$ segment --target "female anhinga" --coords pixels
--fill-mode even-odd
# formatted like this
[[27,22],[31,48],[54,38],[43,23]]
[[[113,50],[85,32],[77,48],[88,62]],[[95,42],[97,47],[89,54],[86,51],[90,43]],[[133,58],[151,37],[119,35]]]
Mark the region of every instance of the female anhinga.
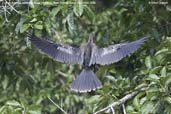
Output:
[[39,38],[30,33],[29,32],[28,36],[31,42],[39,49],[46,54],[58,61],[66,63],[74,63],[82,65],[82,71],[72,83],[70,86],[72,90],[76,91],[77,92],[89,92],[98,88],[101,88],[102,86],[101,82],[99,80],[96,76],[94,72],[92,71],[91,66],[95,64],[105,65],[117,62],[127,55],[133,52],[138,49],[143,42],[144,42],[147,37],[142,38],[138,40],[128,43],[123,43],[112,45],[110,45],[106,47],[101,48],[97,46],[96,45],[93,41],[93,35],[91,34],[89,35],[89,39],[87,43],[84,44],[79,48],[68,45],[64,45],[59,43],[56,43],[52,41]]

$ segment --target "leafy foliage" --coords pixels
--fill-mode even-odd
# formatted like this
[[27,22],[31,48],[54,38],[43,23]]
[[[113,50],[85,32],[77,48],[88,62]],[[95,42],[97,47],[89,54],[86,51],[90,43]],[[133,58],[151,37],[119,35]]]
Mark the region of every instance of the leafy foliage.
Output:
[[[125,103],[127,114],[171,114],[171,30],[170,28],[171,24],[170,5],[155,4],[151,4],[147,1],[130,1],[122,0],[118,1],[114,0],[104,1],[106,0],[88,1],[79,0],[77,1],[68,1],[62,0],[57,4],[44,4],[43,0],[36,1],[30,0],[28,4],[16,4],[10,3],[11,7],[7,2],[2,3],[3,8],[0,9],[0,63],[0,114],[16,114],[20,113],[27,114],[40,114],[44,113],[49,114],[63,113],[47,98],[49,97],[67,112],[75,114],[90,114],[102,108],[119,99],[130,92],[143,87],[144,91],[141,92],[131,100]],[[72,92],[69,87],[70,83],[75,79],[75,75],[80,72],[80,67],[77,65],[70,65],[62,64],[51,59],[41,53],[34,47],[32,47],[26,37],[27,32],[29,28],[34,28],[36,36],[41,36],[45,38],[49,38],[53,40],[65,43],[81,44],[81,42],[86,41],[89,33],[94,32],[96,37],[96,41],[98,45],[102,46],[114,43],[129,41],[133,41],[148,34],[152,35],[139,50],[115,64],[107,66],[95,66],[96,73],[104,85],[103,88],[93,92],[83,94]],[[122,108],[117,106],[116,111],[117,114],[122,113]],[[49,3],[53,3],[53,0],[49,0]],[[35,2],[39,2],[43,4],[35,4]]]

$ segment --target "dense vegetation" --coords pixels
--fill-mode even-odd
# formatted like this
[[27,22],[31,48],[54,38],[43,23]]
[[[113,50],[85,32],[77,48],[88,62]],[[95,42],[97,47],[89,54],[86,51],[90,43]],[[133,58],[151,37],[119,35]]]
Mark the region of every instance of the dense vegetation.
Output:
[[[0,14],[0,99],[0,114],[62,114],[62,112],[57,105],[58,105],[70,114],[91,114],[99,110],[120,99],[131,92],[140,91],[123,105],[114,107],[116,114],[125,114],[125,109],[127,114],[171,114],[171,28],[171,7],[169,3],[163,4],[159,2],[155,4],[144,0],[124,0],[120,0],[72,1],[61,1],[57,4],[53,0],[49,0],[50,5],[40,0],[39,0],[40,4],[33,3],[37,1],[30,0],[27,4],[10,3],[6,1],[1,1]],[[53,60],[44,54],[40,53],[27,39],[27,30],[32,27],[36,35],[44,38],[48,38],[59,42],[79,45],[83,42],[86,41],[90,32],[94,33],[96,37],[96,41],[98,45],[103,46],[110,44],[122,42],[133,41],[149,34],[152,36],[134,53],[121,60],[120,62],[107,66],[96,66],[95,69],[97,75],[104,87],[91,93],[86,93],[82,94],[71,91],[69,87],[70,83],[75,79],[75,75],[80,72],[80,65],[70,65],[62,64]],[[57,104],[52,104],[52,101]]]

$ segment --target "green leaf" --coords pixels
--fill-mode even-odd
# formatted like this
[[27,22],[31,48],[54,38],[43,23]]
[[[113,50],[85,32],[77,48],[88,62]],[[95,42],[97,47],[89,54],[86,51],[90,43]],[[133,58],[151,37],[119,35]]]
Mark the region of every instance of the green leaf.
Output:
[[96,16],[95,15],[91,8],[86,5],[84,8],[85,10],[84,9],[85,14],[92,23],[94,22]]
[[140,108],[140,104],[139,97],[136,96],[133,100],[133,104],[136,110],[139,110]]
[[156,56],[162,54],[164,54],[170,50],[165,48],[163,49],[162,49],[156,52],[155,55]]
[[149,102],[144,104],[142,107],[142,114],[152,114],[154,109],[154,104],[149,101]]
[[29,112],[28,110],[29,114],[41,114],[41,111],[39,110],[29,110]]
[[168,97],[164,97],[164,100],[171,105],[171,97],[167,96]]
[[145,63],[146,67],[150,69],[151,67],[152,69],[152,67],[151,63],[152,65],[151,61],[151,57],[149,56],[148,55],[145,59]]
[[169,105],[165,105],[165,110],[166,114],[171,114],[171,112],[170,103]]
[[126,108],[127,114],[138,114],[138,112],[136,112],[133,106],[128,105]]
[[134,88],[137,89],[135,90],[140,89],[147,86],[147,84],[145,83],[141,83],[143,84],[140,84]]
[[166,87],[168,87],[171,83],[171,75],[169,75],[166,77],[165,86]]
[[26,20],[27,19],[23,17],[21,18],[20,19],[20,20],[17,24],[15,28],[16,33],[18,33],[23,25],[23,24]]
[[98,102],[101,98],[101,96],[99,95],[95,95],[91,97],[90,97],[87,102],[87,103],[91,104],[92,103]]
[[75,29],[74,20],[73,13],[70,13],[67,17],[67,21],[69,28],[70,32],[71,31]]
[[161,79],[155,74],[151,74],[150,73],[149,78],[157,80]]
[[161,73],[161,76],[164,77],[166,76],[166,67],[163,67],[160,73]]
[[27,31],[30,26],[29,24],[23,24],[20,28],[20,33],[22,33],[26,32],[26,29]]
[[52,17],[55,17],[57,14],[61,9],[60,7],[56,7],[52,9],[51,13]]
[[151,87],[146,91],[147,95],[147,99],[152,100],[156,100],[160,94],[160,88],[156,87],[152,87],[154,86]]
[[162,66],[158,66],[154,67],[154,68],[150,70],[150,74],[154,74],[159,72],[162,68]]
[[37,20],[38,19],[34,18],[29,22],[36,22]]
[[151,83],[152,85],[157,83],[161,83],[160,82],[159,78],[160,79],[156,74],[149,74],[149,77],[146,79],[151,81],[150,85]]
[[5,104],[12,106],[20,107],[21,105],[18,101],[12,100],[14,101],[9,101]]
[[108,75],[109,76],[104,76],[107,78],[112,81],[115,81],[116,80],[114,76]]
[[77,17],[80,17],[83,13],[84,6],[83,5],[82,0],[78,0],[78,1],[74,6],[74,12]]
[[5,76],[5,78],[2,82],[3,89],[6,89],[9,82],[7,76]]
[[3,113],[3,112],[7,107],[5,105],[0,107],[0,112]]
[[42,30],[43,29],[43,25],[39,24],[35,24],[34,27],[37,29]]

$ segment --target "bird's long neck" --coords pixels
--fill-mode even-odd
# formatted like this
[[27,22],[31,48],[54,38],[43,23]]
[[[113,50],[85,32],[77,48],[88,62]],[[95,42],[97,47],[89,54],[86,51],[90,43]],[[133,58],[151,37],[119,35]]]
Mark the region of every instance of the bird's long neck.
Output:
[[94,42],[93,39],[93,34],[90,34],[89,36],[88,43],[92,44]]
[[91,42],[90,44],[89,41],[85,47],[84,52],[84,62],[83,63],[84,67],[89,67],[89,65],[92,53],[92,47]]

